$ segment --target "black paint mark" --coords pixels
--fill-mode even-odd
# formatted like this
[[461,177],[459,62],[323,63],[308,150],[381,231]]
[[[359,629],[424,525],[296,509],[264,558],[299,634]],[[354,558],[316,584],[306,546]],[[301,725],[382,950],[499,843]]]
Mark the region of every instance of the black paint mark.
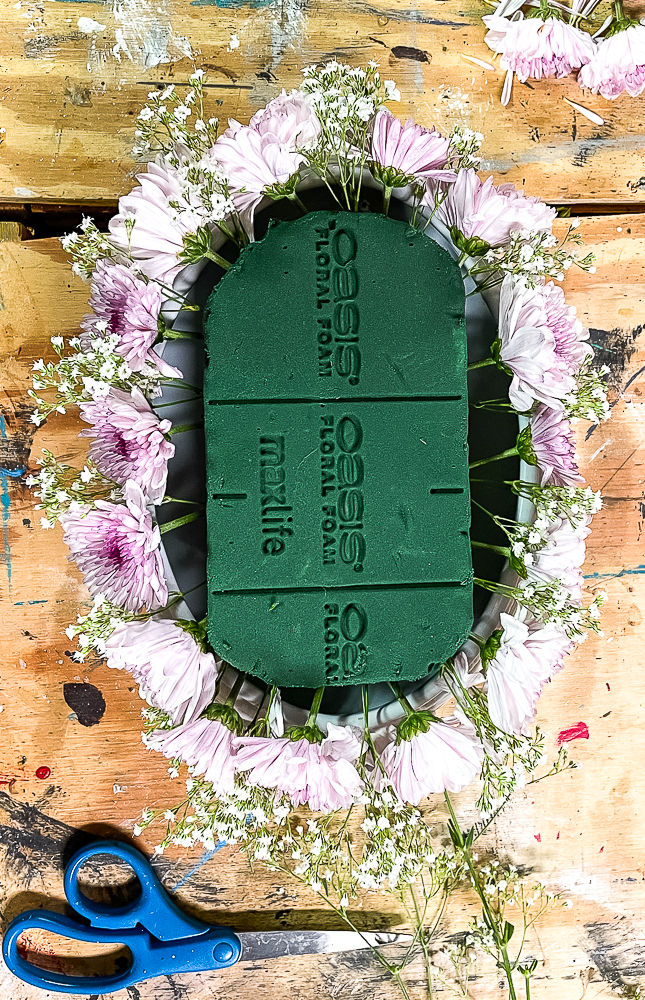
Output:
[[573,112],[572,133],[572,141],[576,142],[577,134],[577,123],[576,112],[572,108]]
[[63,688],[64,700],[76,715],[78,720],[81,725],[88,727],[98,724],[105,713],[106,704],[102,694],[98,688],[88,683],[64,683]]
[[591,960],[595,963],[601,976],[614,989],[626,986],[626,981],[635,978],[645,976],[645,934],[623,917],[609,923],[593,923],[585,925],[585,929],[592,943],[588,953]]
[[611,370],[609,377],[609,385],[619,392],[622,380],[622,376],[637,349],[636,342],[644,327],[640,325],[630,330],[615,328],[609,331],[594,328],[590,328],[590,342],[595,349],[594,360],[594,367],[598,368],[606,364]]
[[256,77],[263,80],[268,83],[273,83],[278,79],[270,70],[266,70],[256,73]]
[[[644,329],[642,324],[629,331],[619,328],[607,331],[590,328],[590,342],[594,347],[595,351],[593,361],[594,368],[605,364],[611,369],[608,378],[608,385],[618,393],[610,404],[610,409],[614,407],[634,381],[638,379],[645,371],[645,365],[636,371],[621,388],[621,377],[636,350],[635,341]],[[585,440],[588,440],[600,425],[592,424],[586,433]]]
[[380,39],[379,39],[372,36],[368,36],[369,39],[378,44],[382,46],[387,48],[387,44]]
[[410,46],[399,45],[392,48],[391,53],[398,59],[408,59],[423,63],[429,63],[431,59],[427,52]]
[[172,992],[171,995],[174,1000],[188,1000],[189,997],[194,994],[191,986],[180,984],[173,975],[166,976],[166,980]]
[[139,990],[135,986],[131,985],[126,987],[126,991],[131,1000],[141,1000],[141,995]]
[[5,411],[5,417],[7,428],[7,436],[0,438],[0,466],[13,472],[24,469],[28,463],[36,428],[30,418],[33,411],[33,403],[28,400],[23,400],[14,403],[13,413]]
[[35,806],[17,801],[4,792],[0,792],[0,845],[6,853],[5,868],[9,868],[24,888],[28,888],[41,879],[44,866],[51,867],[61,872],[71,853],[98,838],[85,833],[40,812]]

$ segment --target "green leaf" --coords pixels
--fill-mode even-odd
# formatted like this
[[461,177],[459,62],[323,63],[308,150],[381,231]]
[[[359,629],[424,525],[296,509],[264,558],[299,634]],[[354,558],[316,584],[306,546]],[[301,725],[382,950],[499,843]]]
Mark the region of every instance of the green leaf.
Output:
[[514,926],[507,921],[506,920],[504,927],[502,935],[502,943],[506,946],[508,944],[513,936],[514,932]]
[[529,425],[522,430],[518,435],[517,440],[517,450],[520,457],[529,465],[538,466],[538,461],[532,443],[531,429]]

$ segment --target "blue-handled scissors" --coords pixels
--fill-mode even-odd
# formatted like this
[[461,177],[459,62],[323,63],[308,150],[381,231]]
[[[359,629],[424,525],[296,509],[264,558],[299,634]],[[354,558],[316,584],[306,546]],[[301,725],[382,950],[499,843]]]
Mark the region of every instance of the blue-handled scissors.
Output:
[[[181,912],[163,888],[145,857],[130,845],[111,841],[100,841],[83,848],[74,855],[65,871],[64,886],[67,899],[81,919],[69,918],[56,912],[39,909],[26,911],[11,922],[4,936],[3,953],[6,966],[19,978],[39,988],[66,993],[110,993],[154,976],[222,969],[241,961],[252,961],[285,956],[337,952],[413,940],[409,935],[382,932],[320,931],[271,931],[234,933],[231,928],[206,924]],[[103,976],[70,976],[41,968],[23,958],[18,944],[21,933],[40,928],[64,937],[88,942],[123,944],[130,950],[131,964],[125,971]],[[83,894],[78,885],[78,874],[82,865],[95,855],[113,855],[129,864],[139,879],[142,892],[133,903],[118,907],[95,903]]]

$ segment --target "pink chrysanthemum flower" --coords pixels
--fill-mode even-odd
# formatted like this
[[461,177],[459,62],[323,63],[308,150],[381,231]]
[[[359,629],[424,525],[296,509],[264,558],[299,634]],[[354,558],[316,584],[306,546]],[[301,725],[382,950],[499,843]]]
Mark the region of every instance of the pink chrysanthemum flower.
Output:
[[527,566],[528,578],[533,581],[544,582],[559,581],[573,602],[580,603],[582,599],[582,585],[583,581],[581,569],[585,559],[585,540],[590,532],[589,524],[590,516],[584,522],[573,527],[567,518],[556,518],[548,527],[546,545],[535,554],[532,565]]
[[532,619],[524,622],[503,612],[500,616],[501,634],[497,638],[499,645],[492,659],[488,661],[486,668],[486,685],[489,713],[494,724],[507,733],[526,734],[528,725],[534,718],[536,705],[543,686],[562,666],[564,657],[575,644],[553,624],[543,624]]
[[363,783],[354,765],[361,751],[361,743],[351,728],[328,724],[328,735],[318,744],[305,738],[297,740],[250,737],[238,737],[234,743],[239,749],[235,759],[236,770],[249,772],[248,779],[251,783],[267,788],[275,788],[289,795],[294,806],[308,804],[312,810],[326,812],[348,808],[361,792]]
[[214,697],[218,668],[214,655],[204,651],[195,639],[176,620],[145,620],[119,623],[104,644],[108,667],[128,670],[139,685],[139,694],[151,705],[166,712],[175,726],[193,721],[205,710]]
[[588,344],[589,332],[577,317],[575,306],[567,305],[563,289],[551,282],[534,289],[534,295],[539,299],[544,315],[544,324],[554,335],[556,363],[564,376],[574,375],[589,356],[593,354],[593,348]]
[[276,141],[270,132],[262,134],[258,130],[231,120],[228,128],[218,139],[211,152],[211,156],[229,180],[233,202],[238,211],[250,217],[266,193],[272,191],[276,193],[290,183],[295,189],[295,178],[305,158],[303,154]]
[[531,442],[538,466],[542,472],[541,485],[550,484],[562,486],[574,486],[584,481],[578,470],[575,453],[575,444],[570,424],[561,411],[540,404],[530,418]]
[[605,99],[614,100],[625,92],[632,97],[638,97],[645,88],[645,26],[632,21],[626,29],[618,30],[602,39],[597,46],[594,58],[583,67],[578,76],[578,82],[581,87],[589,89],[593,93],[600,93]]
[[167,377],[181,377],[181,372],[169,365],[154,351],[153,347],[159,335],[158,322],[163,298],[161,288],[154,282],[146,282],[135,276],[129,268],[101,259],[97,263],[92,279],[92,289],[89,304],[95,313],[84,316],[81,325],[85,331],[84,348],[89,349],[89,337],[102,335],[96,329],[97,320],[107,323],[106,332],[117,335],[120,341],[115,349],[127,362],[132,371],[139,372],[149,363],[155,366]]
[[501,54],[500,64],[502,68],[514,72],[522,83],[528,79],[561,78],[582,67],[594,57],[595,45],[589,34],[557,17],[530,17],[512,20],[494,15],[487,15],[482,19],[489,30],[484,41],[495,52]]
[[[417,712],[400,724],[397,739],[383,750],[380,757],[387,776],[399,798],[415,806],[427,795],[447,791],[458,792],[472,782],[479,773],[483,756],[483,749],[479,741],[466,729],[436,720],[427,712]],[[376,785],[380,787],[383,783],[377,767],[375,774]],[[401,734],[412,724],[414,735]]]
[[195,234],[204,225],[204,218],[185,200],[178,172],[161,158],[147,165],[147,172],[136,176],[141,185],[119,199],[119,213],[109,221],[109,228],[114,244],[129,253],[145,274],[154,279],[171,284],[175,276],[187,263],[178,258],[184,249],[184,238]]
[[512,405],[517,411],[528,411],[537,399],[550,407],[562,410],[564,397],[575,388],[574,379],[563,371],[556,354],[556,342],[554,332],[549,328],[542,289],[528,289],[517,283],[511,275],[506,275],[500,291],[498,355],[500,362],[512,372],[513,376],[509,391],[509,398]]
[[65,532],[64,539],[70,550],[70,558],[76,562],[83,574],[85,583],[93,596],[103,594],[108,600],[130,612],[137,612],[144,606],[150,611],[164,606],[168,597],[161,556],[159,527],[154,526],[141,488],[132,481],[127,481],[124,490],[125,505],[98,499],[93,510],[83,516],[76,513],[66,513],[59,518]]
[[292,151],[308,149],[315,145],[321,130],[320,122],[313,108],[310,98],[302,92],[295,90],[288,94],[283,90],[281,94],[255,113],[250,120],[249,127],[272,142]]
[[219,720],[202,717],[170,730],[157,730],[145,737],[144,742],[150,748],[161,752],[169,759],[179,758],[186,762],[194,774],[201,776],[212,783],[215,795],[225,795],[233,792],[235,776],[235,762],[233,742],[234,732]]
[[376,115],[373,124],[369,157],[373,175],[387,187],[403,187],[417,179],[428,179],[455,180],[457,175],[454,171],[444,169],[448,158],[449,140],[443,137],[438,131],[426,129],[409,120],[404,125],[387,109],[381,108]]
[[491,176],[483,183],[474,170],[470,168],[459,172],[455,183],[450,186],[447,196],[438,206],[436,215],[450,229],[458,230],[467,240],[475,237],[493,246],[499,246],[507,242],[512,231],[550,232],[557,211],[534,196],[526,197],[511,184],[505,184],[495,187]]
[[120,485],[132,480],[139,485],[150,502],[159,503],[165,494],[168,460],[174,456],[175,445],[164,437],[173,426],[170,420],[160,420],[140,390],[135,387],[130,394],[113,387],[107,395],[79,405],[81,418],[94,426],[82,431],[80,436],[93,438],[89,454],[100,472]]

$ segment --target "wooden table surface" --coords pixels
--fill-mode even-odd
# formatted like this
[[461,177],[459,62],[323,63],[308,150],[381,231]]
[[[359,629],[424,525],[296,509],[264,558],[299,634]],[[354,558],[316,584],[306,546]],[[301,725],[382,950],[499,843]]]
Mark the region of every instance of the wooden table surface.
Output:
[[[401,113],[445,129],[458,122],[485,132],[483,168],[534,193],[587,214],[581,225],[582,241],[598,255],[596,275],[568,272],[564,288],[612,371],[612,419],[591,432],[579,424],[579,452],[589,484],[604,491],[605,506],[595,519],[585,570],[589,591],[607,590],[603,637],[588,639],[548,687],[540,703],[539,724],[553,735],[582,720],[589,726],[590,740],[571,744],[579,768],[520,791],[481,844],[568,895],[574,906],[545,918],[526,946],[539,961],[533,993],[537,1000],[576,1000],[625,995],[645,977],[645,746],[642,723],[645,682],[641,653],[645,592],[645,561],[641,538],[645,522],[645,409],[641,395],[645,370],[645,256],[645,101],[584,96],[572,80],[518,85],[506,110],[499,103],[503,74],[480,69],[461,58],[465,53],[489,60],[475,0],[354,1],[351,6],[335,0],[215,0],[126,0],[119,4],[19,0],[0,11],[0,123],[7,131],[0,153],[0,218],[48,219],[53,205],[109,204],[130,187],[137,168],[129,156],[135,117],[154,83],[185,80],[195,64],[209,72],[211,113],[245,119],[283,87],[297,86],[301,66],[332,55],[359,64],[374,57],[402,89]],[[50,335],[72,336],[87,305],[88,287],[72,275],[56,239],[0,242],[0,705],[0,899],[6,921],[30,906],[62,899],[63,854],[90,834],[129,836],[144,806],[171,804],[181,797],[182,785],[167,778],[166,761],[140,744],[140,699],[128,675],[108,669],[98,657],[76,665],[63,630],[89,598],[74,565],[68,562],[60,528],[44,532],[23,479],[45,446],[72,465],[84,451],[75,414],[57,416],[35,431],[26,394],[33,360],[50,356]],[[210,854],[175,849],[154,862],[159,873],[182,907],[210,921],[231,922],[237,929],[338,925],[316,896],[249,862],[232,847]],[[399,991],[369,955],[292,959],[219,973],[160,978],[112,995],[119,1000],[285,997],[301,1000],[395,998]],[[356,904],[354,918],[363,927],[396,927],[405,919],[400,904],[391,897],[369,895]],[[465,893],[455,898],[442,925],[446,935],[463,928],[474,905]],[[495,969],[483,962],[470,992],[480,1000],[501,996]],[[48,995],[21,984],[0,967],[0,990],[10,1000],[31,1000]],[[606,124],[594,126],[562,100],[566,96],[601,114]],[[421,965],[409,969],[413,998],[425,996]],[[439,802],[429,799],[423,813],[440,816]],[[457,798],[465,816],[471,800],[467,791]],[[89,32],[85,17],[104,27]]]

